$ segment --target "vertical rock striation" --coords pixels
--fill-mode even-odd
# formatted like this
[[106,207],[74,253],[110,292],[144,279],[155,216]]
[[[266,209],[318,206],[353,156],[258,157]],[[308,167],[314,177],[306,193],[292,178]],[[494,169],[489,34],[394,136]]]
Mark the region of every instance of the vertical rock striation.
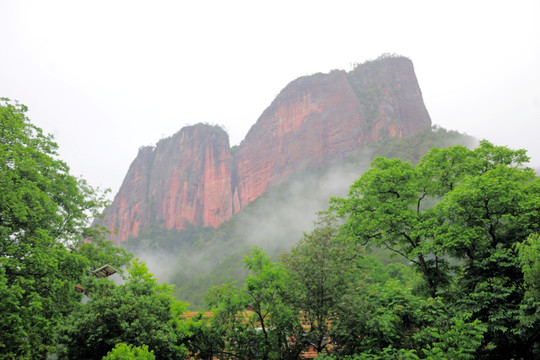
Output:
[[155,148],[149,147],[142,148],[130,168],[120,190],[111,205],[104,213],[103,224],[110,229],[119,228],[118,233],[113,236],[116,243],[136,235],[153,224],[168,228],[184,229],[188,223],[198,226],[217,226],[228,219],[273,186],[285,180],[292,174],[308,168],[321,168],[346,157],[368,143],[387,137],[399,137],[406,136],[430,126],[431,120],[425,107],[411,61],[402,57],[386,57],[360,65],[350,72],[336,70],[326,74],[317,74],[299,78],[285,87],[252,127],[232,157],[230,153],[228,136],[221,128],[201,124],[184,128],[172,137],[160,141]]
[[334,71],[329,74],[319,74],[297,79],[284,88],[273,102],[263,113],[257,122],[250,130],[235,154],[233,174],[234,193],[238,199],[235,205],[235,213],[264,193],[270,187],[284,180],[293,172],[309,167],[320,167],[330,164],[333,160],[343,158],[365,144],[367,124],[360,105],[344,71]]
[[292,173],[310,167],[324,167],[351,154],[366,144],[390,136],[395,137],[407,136],[432,124],[424,104],[411,61],[402,57],[390,57],[359,65],[352,72],[333,71],[328,74],[318,74],[300,78],[290,83],[263,113],[239,147],[233,160],[234,212],[238,211],[261,195],[272,186],[284,180]]
[[148,174],[150,173],[153,156],[153,147],[140,147],[137,158],[132,162],[120,189],[111,205],[103,212],[103,220],[98,221],[104,226],[113,232],[112,238],[116,246],[120,240],[125,240],[130,236],[136,236],[140,231],[142,226],[147,224],[148,221],[142,222],[147,216],[147,193],[149,186]]
[[161,227],[183,229],[189,223],[198,226],[217,226],[232,216],[231,173],[231,157],[228,136],[221,128],[200,124],[194,126],[186,127],[172,137],[162,140],[154,147],[143,147],[130,167],[122,185],[111,206],[105,210],[102,224],[111,230],[118,228],[117,234],[111,235],[116,245],[134,235],[154,224]]

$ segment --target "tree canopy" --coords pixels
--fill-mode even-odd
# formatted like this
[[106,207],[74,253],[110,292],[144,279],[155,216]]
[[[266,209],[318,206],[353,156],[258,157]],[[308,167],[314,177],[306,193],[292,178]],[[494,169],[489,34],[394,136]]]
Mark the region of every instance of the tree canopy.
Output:
[[79,301],[81,295],[73,291],[74,285],[81,280],[88,264],[84,257],[77,253],[76,246],[85,233],[88,221],[104,204],[103,196],[84,181],[69,174],[69,167],[57,157],[57,146],[50,135],[45,135],[42,130],[32,124],[26,116],[27,107],[4,98],[0,100],[0,298],[2,298],[0,316],[0,358],[35,359],[44,358],[54,345],[54,330],[58,323]]
[[[426,294],[432,297],[440,296],[454,303],[456,312],[467,313],[486,324],[485,349],[496,349],[488,352],[492,358],[531,357],[532,345],[538,341],[538,331],[528,334],[520,330],[523,312],[532,305],[524,302],[524,284],[523,270],[515,247],[537,231],[540,224],[540,182],[532,169],[522,166],[529,160],[524,150],[513,150],[482,141],[477,149],[471,150],[461,146],[432,150],[415,166],[397,159],[376,158],[370,169],[352,185],[348,197],[333,200],[333,206],[346,220],[342,228],[342,236],[351,241],[373,247],[383,247],[407,259],[421,274]],[[528,324],[537,331],[540,323]]]
[[[215,316],[201,327],[201,316],[193,326],[194,342],[200,344],[193,356],[207,359],[210,353],[225,358],[232,356],[267,359],[297,359],[312,351],[324,359],[531,359],[540,355],[540,327],[538,282],[540,258],[538,239],[540,181],[531,169],[524,166],[528,159],[524,150],[513,150],[483,141],[473,150],[460,146],[441,149],[434,148],[415,165],[399,159],[376,158],[367,172],[354,182],[347,197],[332,199],[330,211],[322,214],[313,231],[304,235],[300,242],[277,263],[273,263],[258,249],[246,261],[246,267],[251,273],[244,285],[229,283],[212,291],[210,297]],[[383,248],[403,261],[381,263],[369,252]]]
[[[29,122],[24,105],[0,98],[0,300],[0,359],[45,359],[53,353],[61,359],[172,359],[189,358],[296,359],[315,354],[321,359],[530,359],[540,357],[540,180],[526,164],[528,160],[525,150],[513,150],[483,141],[473,150],[460,146],[431,150],[415,164],[398,159],[374,158],[370,169],[352,184],[348,196],[332,199],[329,211],[321,213],[313,229],[275,263],[261,248],[254,248],[243,262],[247,277],[244,283],[230,281],[209,291],[207,312],[186,317],[186,305],[175,298],[172,286],[159,283],[143,263],[103,238],[103,227],[88,228],[88,222],[106,203],[101,192],[69,174],[69,167],[58,158],[53,138]],[[107,263],[119,270],[120,283],[94,275],[94,270]],[[157,229],[171,249],[190,247],[174,239],[174,234]],[[224,242],[231,241],[227,231],[218,233]],[[388,253],[397,257],[400,261],[389,260]]]
[[118,343],[102,360],[155,360],[155,355],[154,357],[153,351],[149,351],[146,345],[139,347],[130,345],[123,343]]
[[186,354],[182,341],[183,335],[181,314],[185,311],[185,306],[172,295],[173,291],[172,287],[166,284],[159,284],[143,263],[133,260],[128,269],[128,275],[124,284],[117,285],[105,279],[95,285],[90,301],[84,304],[80,304],[64,321],[60,329],[60,358],[71,359],[92,359],[99,360],[112,350],[118,342],[140,347],[147,346],[158,359],[176,359],[183,358]]
[[[128,284],[133,286],[117,287],[111,280],[97,277],[91,272],[104,264],[110,264],[121,272],[132,256],[122,249],[103,239],[102,228],[90,228],[89,222],[106,204],[104,193],[91,187],[83,180],[70,175],[68,165],[58,159],[57,147],[52,138],[30,122],[26,115],[27,107],[3,97],[0,101],[0,300],[0,359],[44,359],[57,352],[74,353],[88,348],[67,348],[67,344],[76,343],[76,337],[66,336],[71,331],[105,333],[110,341],[110,334],[119,330],[113,326],[127,326],[132,336],[143,336],[143,328],[153,328],[155,336],[141,341],[123,337],[128,344],[149,345],[156,349],[156,353],[163,354],[167,348],[176,355],[185,353],[175,337],[179,332],[178,314],[183,309],[172,296],[169,287],[160,285],[148,274],[143,264],[137,263],[132,267]],[[96,314],[91,314],[92,309],[107,307],[109,316],[121,317],[123,312],[131,316],[119,325],[104,320],[95,327],[76,328]],[[99,342],[94,335],[90,343],[94,344],[100,359],[119,342],[118,335],[114,343]],[[121,306],[123,302],[114,303],[121,299],[131,305]],[[166,329],[159,332],[156,323]]]

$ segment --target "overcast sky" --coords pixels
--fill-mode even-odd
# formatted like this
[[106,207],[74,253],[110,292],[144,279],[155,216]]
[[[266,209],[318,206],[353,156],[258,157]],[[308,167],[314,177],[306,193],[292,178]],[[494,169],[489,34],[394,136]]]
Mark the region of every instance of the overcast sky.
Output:
[[434,124],[515,148],[527,148],[535,166],[540,165],[540,1],[403,1],[277,1],[152,1],[0,0],[0,96],[18,100],[30,107],[29,116],[34,123],[55,136],[62,158],[77,176],[81,175],[93,185],[112,189],[115,194],[140,146],[154,144],[161,138],[172,135],[184,126],[201,122],[224,125],[232,145],[238,144],[263,111],[288,83],[300,76],[337,69],[351,70],[353,64],[376,58],[383,53],[395,53],[409,57],[413,61],[426,106]]

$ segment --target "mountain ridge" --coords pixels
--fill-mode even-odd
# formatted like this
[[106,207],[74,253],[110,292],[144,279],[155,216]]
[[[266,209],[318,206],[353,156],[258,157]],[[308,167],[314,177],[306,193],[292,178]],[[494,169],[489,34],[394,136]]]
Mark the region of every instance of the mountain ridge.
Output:
[[424,104],[412,62],[405,57],[394,56],[380,58],[357,66],[352,71],[334,70],[327,74],[317,74],[301,77],[289,83],[263,112],[233,153],[226,132],[221,128],[202,124],[185,127],[169,138],[160,140],[155,147],[143,147],[131,165],[120,189],[111,205],[104,212],[101,224],[111,230],[118,229],[111,237],[117,245],[155,224],[170,229],[182,230],[188,225],[216,227],[273,187],[286,180],[292,175],[307,168],[321,168],[343,159],[370,143],[389,137],[404,137],[431,126],[431,120]]
[[[155,225],[122,243],[125,248],[147,263],[152,272],[159,278],[175,285],[175,292],[178,298],[188,302],[193,310],[202,305],[211,286],[218,286],[229,280],[243,281],[246,274],[242,267],[244,256],[254,247],[261,247],[276,261],[283,252],[289,251],[305,232],[312,231],[317,212],[327,210],[330,197],[345,197],[352,182],[363,174],[375,157],[397,158],[416,164],[432,147],[446,147],[456,145],[475,147],[476,140],[466,135],[434,126],[403,138],[389,138],[370,144],[348,157],[325,168],[309,168],[294,174],[287,180],[271,188],[225,222],[216,227],[198,227],[191,225],[182,230],[168,229]],[[386,255],[381,254],[381,261],[385,260]]]

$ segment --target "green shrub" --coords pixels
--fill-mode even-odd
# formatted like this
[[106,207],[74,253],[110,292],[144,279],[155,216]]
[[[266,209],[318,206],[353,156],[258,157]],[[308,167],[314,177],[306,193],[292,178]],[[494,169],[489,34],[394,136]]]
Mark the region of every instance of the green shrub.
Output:
[[119,343],[101,360],[156,360],[153,351],[148,351],[148,346],[144,345],[140,347],[127,344],[123,343]]

